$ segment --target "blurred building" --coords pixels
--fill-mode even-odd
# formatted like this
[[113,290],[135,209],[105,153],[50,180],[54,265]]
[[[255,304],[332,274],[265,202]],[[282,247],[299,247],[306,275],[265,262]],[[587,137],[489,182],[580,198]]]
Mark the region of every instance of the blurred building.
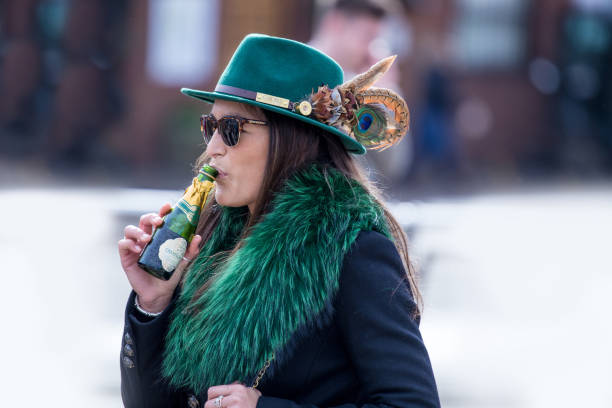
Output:
[[[180,86],[211,89],[243,35],[254,31],[309,42],[319,19],[334,1],[134,0],[129,2],[96,0],[4,0],[0,7],[0,154],[3,160],[22,160],[47,170],[74,173],[93,168],[111,182],[176,187],[175,180],[188,178],[194,158],[203,150],[197,121],[205,106],[180,95]],[[608,174],[612,166],[611,91],[609,68],[612,57],[612,7],[607,0],[557,0],[529,1],[427,0],[371,1],[393,9],[379,35],[368,44],[360,44],[378,54],[398,53],[398,84],[412,111],[412,128],[399,157],[393,157],[393,182],[448,185],[466,181],[489,182],[515,182],[539,176],[591,177]]]

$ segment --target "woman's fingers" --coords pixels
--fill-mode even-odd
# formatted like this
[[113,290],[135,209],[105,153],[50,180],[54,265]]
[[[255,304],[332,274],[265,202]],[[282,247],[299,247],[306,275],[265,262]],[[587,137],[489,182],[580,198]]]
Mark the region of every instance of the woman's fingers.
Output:
[[158,214],[152,213],[148,213],[141,216],[139,223],[139,228],[143,231],[148,234],[152,234],[153,227],[158,227],[162,224],[163,220]]
[[192,260],[196,257],[199,252],[199,246],[202,240],[201,236],[199,235],[194,235],[189,245],[185,254],[185,258],[189,259],[187,260]]
[[164,216],[170,212],[171,212],[172,208],[171,204],[170,203],[166,203],[160,208],[159,215],[163,217]]
[[150,239],[152,237],[150,235],[145,233],[139,228],[132,225],[125,226],[124,233],[125,237],[118,242],[119,250],[125,252],[129,252],[140,253],[142,249]]
[[139,245],[133,240],[124,238],[118,241],[118,247],[121,253],[122,252],[131,252],[139,254],[142,250],[142,247]]
[[[221,402],[221,407],[224,408],[230,407],[245,408],[249,408],[242,404],[240,397],[232,394],[224,395],[226,394],[220,394],[224,396]],[[204,408],[216,408],[215,397],[214,399],[210,399],[205,403]]]
[[124,232],[125,238],[131,239],[138,242],[138,243],[143,245],[147,243],[151,239],[151,235],[146,233],[141,229],[137,227],[132,225],[125,226]]
[[228,396],[239,391],[245,386],[235,383],[230,384],[213,386],[208,388],[207,393],[208,400],[212,400],[220,395]]
[[159,227],[163,222],[162,217],[169,213],[172,209],[170,203],[165,203],[160,209],[159,214],[153,213],[148,213],[141,216],[139,223],[139,228],[145,233],[150,235],[153,231],[153,227]]

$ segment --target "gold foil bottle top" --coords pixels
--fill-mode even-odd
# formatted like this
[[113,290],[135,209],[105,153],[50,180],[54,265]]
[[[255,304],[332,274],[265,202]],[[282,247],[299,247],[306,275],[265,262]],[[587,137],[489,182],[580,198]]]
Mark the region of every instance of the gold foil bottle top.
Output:
[[185,191],[183,198],[183,200],[195,209],[197,207],[201,207],[205,201],[210,190],[212,189],[214,180],[218,173],[216,169],[208,165],[204,165],[199,172],[197,176],[193,179],[192,183]]
[[192,207],[193,212],[194,211],[201,206],[204,198],[212,186],[211,182],[206,180],[205,182],[200,181],[196,178],[194,178],[191,185],[187,188],[183,196],[183,200]]

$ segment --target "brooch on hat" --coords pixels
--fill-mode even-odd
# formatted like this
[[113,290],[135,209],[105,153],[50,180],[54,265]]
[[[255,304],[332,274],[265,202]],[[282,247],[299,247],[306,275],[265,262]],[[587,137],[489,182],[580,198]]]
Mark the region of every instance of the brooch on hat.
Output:
[[331,89],[326,85],[319,86],[317,92],[313,92],[307,99],[294,104],[293,110],[305,116],[310,116],[318,121],[334,127],[348,134],[364,146],[369,149],[382,151],[399,142],[408,130],[410,115],[405,101],[396,93],[389,89],[372,87],[375,82],[387,71],[397,56],[390,56],[378,62],[367,71],[342,84]]

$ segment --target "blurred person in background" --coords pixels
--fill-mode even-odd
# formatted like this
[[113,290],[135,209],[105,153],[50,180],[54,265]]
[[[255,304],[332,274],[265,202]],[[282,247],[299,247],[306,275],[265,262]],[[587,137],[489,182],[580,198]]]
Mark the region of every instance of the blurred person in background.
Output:
[[[316,25],[309,45],[321,50],[337,61],[342,67],[347,77],[351,77],[358,73],[363,72],[384,56],[397,51],[391,48],[392,39],[388,36],[405,34],[400,30],[391,33],[390,29],[407,24],[401,2],[394,0],[338,0],[325,7]],[[399,181],[404,178],[412,160],[412,140],[408,139],[394,149],[367,156],[366,160],[377,170],[372,177],[377,178],[384,175],[394,181]],[[402,95],[399,66],[396,62],[376,86],[389,88]]]
[[459,157],[456,134],[453,124],[453,116],[455,109],[451,86],[451,82],[443,68],[432,66],[426,74],[424,93],[424,104],[420,118],[419,129],[415,142],[415,154],[411,176],[427,185],[433,181],[440,183],[455,181],[459,174]]
[[612,169],[612,76],[610,68],[612,62],[612,7],[608,6],[611,10],[607,13],[596,13],[588,9],[588,2],[578,2],[570,9],[564,19],[560,38],[559,67],[564,73],[555,106],[556,114],[554,123],[561,137],[557,148],[561,163],[572,174],[592,176]]
[[[383,3],[370,0],[338,0],[325,10],[316,27],[309,45],[321,50],[337,61],[342,67],[347,77],[352,77],[358,73],[363,72],[376,62],[377,58],[373,54],[370,45],[381,33],[384,24],[387,11]],[[394,74],[394,69],[388,74]]]
[[[212,113],[201,118],[206,150],[197,164],[207,162],[219,171],[213,197],[203,209],[195,235],[171,280],[161,281],[136,266],[139,254],[171,206],[165,204],[158,213],[143,214],[138,226],[128,226],[118,245],[122,266],[133,289],[127,303],[121,357],[122,398],[126,407],[166,407],[247,408],[317,406],[439,407],[439,400],[430,361],[419,331],[421,301],[407,250],[405,234],[360,169],[353,155],[365,154],[365,146],[372,148],[397,144],[407,129],[407,109],[401,97],[384,88],[385,100],[369,89],[394,61],[388,57],[366,73],[344,83],[342,68],[325,54],[300,42],[261,35],[248,35],[239,46],[213,92],[183,89],[185,94],[213,104]],[[381,118],[375,104],[383,104],[398,122]]]
[[40,110],[37,104],[37,93],[42,77],[42,59],[41,50],[37,40],[37,33],[36,26],[31,16],[34,12],[36,1],[23,1],[19,3],[15,0],[8,0],[0,4],[0,95],[0,150],[14,156],[20,157],[34,149],[37,142],[37,128]]
[[35,106],[35,94],[41,73],[40,58],[40,53],[35,43],[27,38],[13,39],[7,44],[3,60],[3,68],[0,72],[0,91],[2,95],[0,102],[0,136],[2,150],[20,156],[32,148],[31,144],[35,143],[35,128],[36,122],[33,117],[36,111]]
[[117,39],[121,34],[125,4],[120,1],[83,0],[76,2],[65,0],[7,0],[0,5],[0,43],[1,47],[0,84],[0,149],[14,158],[45,162],[54,170],[67,170],[67,174],[77,174],[70,170],[81,170],[95,166],[108,169],[118,162],[118,156],[110,145],[105,133],[108,127],[119,118],[122,111],[122,95],[117,79],[117,69],[121,48]]
[[100,0],[86,0],[73,3],[68,10],[60,42],[62,50],[63,67],[53,101],[54,111],[50,122],[47,151],[51,163],[55,168],[71,170],[98,163],[108,166],[116,160],[104,138],[104,131],[109,124],[116,120],[121,111],[119,87],[115,78],[116,50],[113,45],[113,38],[118,32],[115,26],[121,22],[122,7],[115,2],[107,2]]

